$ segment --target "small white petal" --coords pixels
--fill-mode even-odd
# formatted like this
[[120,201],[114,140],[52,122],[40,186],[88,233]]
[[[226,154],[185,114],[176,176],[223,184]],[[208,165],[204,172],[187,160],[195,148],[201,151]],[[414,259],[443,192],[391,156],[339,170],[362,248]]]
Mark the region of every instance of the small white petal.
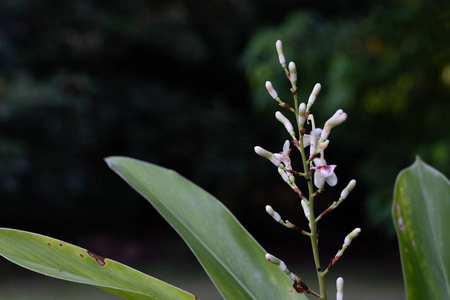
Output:
[[303,137],[303,144],[304,148],[305,148],[310,145],[310,135],[305,134]]
[[333,173],[331,175],[326,178],[326,180],[327,184],[331,186],[335,186],[336,185],[338,180],[336,175],[337,174]]
[[326,165],[322,166],[316,167],[316,172],[319,172],[323,177],[327,178],[333,175],[334,174],[334,170],[336,167],[336,165]]
[[314,174],[314,183],[317,188],[321,188],[325,183],[325,179],[320,173],[316,171]]
[[326,165],[326,160],[324,159],[316,158],[315,157],[313,161],[314,163],[314,164],[316,167]]

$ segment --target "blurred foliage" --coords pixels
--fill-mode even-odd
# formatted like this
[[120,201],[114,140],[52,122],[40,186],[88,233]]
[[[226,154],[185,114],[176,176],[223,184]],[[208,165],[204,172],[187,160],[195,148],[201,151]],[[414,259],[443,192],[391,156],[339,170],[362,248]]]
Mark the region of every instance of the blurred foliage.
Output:
[[388,5],[377,4],[372,6],[369,14],[355,18],[329,20],[311,11],[294,11],[280,26],[261,29],[253,36],[243,58],[253,97],[253,107],[263,113],[272,111],[273,104],[264,87],[265,80],[271,80],[283,100],[287,103],[289,95],[288,83],[276,58],[275,41],[279,39],[283,41],[286,59],[295,62],[299,71],[300,99],[306,102],[314,84],[322,82],[322,91],[312,111],[323,122],[338,108],[344,109],[349,115],[345,128],[334,129],[331,140],[333,153],[343,153],[332,160],[338,164],[338,172],[345,172],[357,178],[363,189],[364,213],[373,225],[381,225],[393,233],[390,217],[393,186],[397,172],[412,161],[416,153],[445,173],[450,173],[450,121],[447,114],[450,109],[450,39],[446,38],[450,33],[450,8],[444,1],[399,1]]
[[[272,116],[276,108],[264,88],[264,82],[271,79],[281,95],[287,86],[277,62],[274,44],[278,38],[284,41],[286,58],[296,61],[300,76],[300,97],[305,100],[316,81],[324,85],[315,109],[320,124],[340,106],[349,113],[349,121],[333,132],[328,159],[338,164],[337,172],[342,186],[355,176],[361,184],[354,193],[358,196],[342,214],[366,211],[374,223],[386,222],[387,206],[391,199],[395,174],[411,162],[415,152],[448,175],[449,132],[447,116],[450,88],[449,39],[449,10],[442,1],[360,1],[338,0],[330,4],[316,1],[175,1],[92,1],[8,0],[0,2],[0,192],[2,196],[1,225],[51,234],[69,232],[80,233],[101,228],[146,233],[162,223],[154,211],[108,170],[102,159],[111,155],[127,155],[175,169],[213,194],[229,207],[252,233],[264,228],[259,220],[267,217],[262,206],[275,200],[281,202],[276,209],[292,218],[291,211],[299,209],[296,199],[269,164],[253,154],[253,146],[260,145],[277,152],[287,134]],[[330,194],[323,205],[334,200]]]

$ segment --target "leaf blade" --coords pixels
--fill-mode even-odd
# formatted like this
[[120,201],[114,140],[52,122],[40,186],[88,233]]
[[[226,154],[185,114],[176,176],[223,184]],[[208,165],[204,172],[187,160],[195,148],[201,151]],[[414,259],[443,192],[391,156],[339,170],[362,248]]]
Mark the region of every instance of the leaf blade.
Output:
[[291,296],[292,283],[288,277],[276,267],[266,262],[264,257],[265,251],[242,226],[239,222],[224,205],[208,193],[175,172],[164,168],[130,158],[120,157],[111,157],[106,159],[107,164],[132,187],[151,203],[182,237],[194,253],[225,299],[307,299],[304,295],[296,294],[295,290]]
[[394,193],[393,216],[399,243],[406,289],[408,299],[450,299],[450,280],[449,276],[450,266],[450,242],[447,237],[450,226],[450,219],[446,216],[450,208],[450,182],[444,175],[417,158],[414,164],[400,173],[397,178]]
[[7,228],[0,228],[0,255],[14,263],[33,271],[56,278],[79,283],[92,285],[124,298],[129,299],[177,299],[196,300],[195,296],[141,272],[109,259],[98,256],[87,250],[53,238],[38,234]]

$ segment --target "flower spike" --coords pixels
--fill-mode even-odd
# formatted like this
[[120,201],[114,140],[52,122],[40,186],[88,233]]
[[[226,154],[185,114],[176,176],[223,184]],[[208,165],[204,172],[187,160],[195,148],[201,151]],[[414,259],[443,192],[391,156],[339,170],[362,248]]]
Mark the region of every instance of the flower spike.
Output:
[[[310,110],[321,90],[321,83],[315,84],[307,100],[302,103],[297,92],[298,76],[297,68],[294,62],[287,64],[283,51],[282,42],[279,40],[275,43],[279,61],[291,86],[290,90],[293,97],[293,106],[282,101],[270,81],[265,82],[265,86],[269,94],[280,106],[285,108],[295,115],[295,124],[280,111],[275,112],[276,119],[282,123],[292,139],[286,140],[281,152],[275,153],[270,152],[258,146],[254,148],[257,154],[271,161],[277,168],[278,172],[283,180],[300,198],[301,207],[308,222],[309,230],[305,231],[287,220],[283,220],[281,216],[268,204],[265,211],[278,223],[290,229],[300,233],[310,238],[320,289],[320,294],[313,291],[295,274],[289,271],[283,261],[270,254],[266,254],[266,259],[280,268],[294,282],[293,289],[288,291],[291,296],[294,290],[300,293],[308,293],[320,299],[327,299],[324,277],[339,259],[355,237],[360,233],[361,229],[357,228],[346,236],[343,244],[326,269],[321,266],[318,247],[318,222],[327,214],[336,208],[345,200],[356,185],[356,181],[352,179],[341,192],[339,199],[331,203],[321,214],[317,215],[315,209],[315,197],[319,196],[324,190],[325,185],[336,186],[338,179],[335,173],[336,165],[329,165],[325,160],[325,152],[328,148],[330,141],[328,137],[332,128],[340,124],[346,120],[347,114],[340,109],[324,123],[323,129],[316,127],[314,115]],[[301,170],[293,170],[291,160],[291,144],[301,153]],[[343,300],[343,288],[344,282],[341,277],[336,281],[337,291],[337,300]],[[307,195],[302,193],[296,183],[300,178],[305,179],[308,188]],[[304,148],[310,146],[309,150]]]

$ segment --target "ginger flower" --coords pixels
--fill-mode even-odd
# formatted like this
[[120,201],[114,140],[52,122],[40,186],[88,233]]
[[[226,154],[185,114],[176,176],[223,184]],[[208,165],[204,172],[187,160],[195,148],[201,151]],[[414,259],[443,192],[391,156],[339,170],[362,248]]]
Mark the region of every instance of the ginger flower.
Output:
[[289,140],[286,140],[283,146],[283,148],[282,152],[273,154],[275,158],[282,162],[287,170],[292,170],[291,161],[290,156],[289,158],[290,150],[290,144]]
[[337,183],[337,177],[335,173],[334,172],[335,167],[336,169],[336,165],[327,165],[325,160],[321,158],[316,158],[312,161],[314,161],[315,167],[311,168],[315,170],[314,177],[314,183],[317,188],[320,188],[324,186],[325,182],[329,185],[334,187]]

